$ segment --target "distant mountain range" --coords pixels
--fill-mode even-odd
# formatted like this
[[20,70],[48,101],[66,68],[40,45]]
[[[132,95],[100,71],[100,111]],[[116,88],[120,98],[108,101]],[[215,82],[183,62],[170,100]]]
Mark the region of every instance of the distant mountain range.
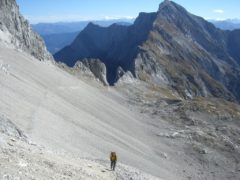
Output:
[[209,20],[209,22],[213,23],[215,26],[221,29],[225,30],[229,30],[240,29],[240,20],[236,19],[232,20],[230,19],[228,20],[224,20],[220,21],[214,20]]
[[183,98],[190,98],[196,96],[210,96],[221,97],[230,100],[236,100],[240,101],[240,60],[239,42],[240,30],[230,31],[220,30],[213,25],[202,18],[191,14],[179,5],[171,1],[166,0],[160,5],[159,10],[155,13],[140,13],[139,17],[135,20],[134,24],[130,26],[124,26],[116,24],[107,27],[103,27],[90,23],[77,37],[72,44],[64,48],[54,55],[56,61],[61,61],[72,67],[78,61],[85,58],[94,58],[99,59],[104,62],[107,68],[107,78],[109,83],[113,85],[117,80],[117,74],[119,67],[125,71],[129,71],[138,79],[156,84],[164,84],[176,90]]
[[[91,21],[79,21],[81,22],[76,22],[56,23],[48,23],[32,24],[32,26],[33,30],[41,35],[44,40],[48,50],[53,54],[55,53],[64,47],[70,44],[76,37],[87,25]],[[115,23],[128,26],[132,24],[134,20],[135,19],[118,19],[114,20],[111,20],[93,21],[94,24],[97,24],[103,27],[105,27],[110,26],[110,25]]]
[[68,33],[79,32],[82,30],[91,22],[95,24],[97,24],[101,26],[106,27],[112,24],[116,23],[124,25],[129,25],[133,23],[134,19],[115,19],[111,20],[100,20],[86,21],[72,22],[68,22],[50,23],[46,23],[32,24],[32,26],[33,30],[41,35],[59,34]]

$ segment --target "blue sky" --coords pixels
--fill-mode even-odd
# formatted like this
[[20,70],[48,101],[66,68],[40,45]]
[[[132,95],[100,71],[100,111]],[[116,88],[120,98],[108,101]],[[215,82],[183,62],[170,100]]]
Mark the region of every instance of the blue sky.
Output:
[[[115,19],[120,18],[127,18],[136,17],[139,12],[153,12],[157,11],[158,7],[162,0],[17,0],[18,5],[19,4],[21,12],[31,23],[46,22],[72,21],[89,20]],[[240,19],[240,0],[175,0],[175,2],[185,7],[189,11],[194,14],[201,16],[207,19],[232,19],[236,18]]]

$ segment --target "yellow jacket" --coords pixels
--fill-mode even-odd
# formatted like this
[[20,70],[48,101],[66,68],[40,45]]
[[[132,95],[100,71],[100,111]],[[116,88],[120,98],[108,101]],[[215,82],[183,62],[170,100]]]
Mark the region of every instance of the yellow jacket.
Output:
[[113,161],[117,161],[117,156],[115,152],[111,152],[110,156],[110,160]]

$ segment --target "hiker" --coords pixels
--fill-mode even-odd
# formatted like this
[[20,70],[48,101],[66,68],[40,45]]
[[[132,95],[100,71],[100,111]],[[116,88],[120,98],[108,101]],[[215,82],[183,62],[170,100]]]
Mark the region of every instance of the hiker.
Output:
[[113,170],[114,172],[116,164],[117,160],[117,156],[115,152],[111,152],[110,156],[111,166],[111,170]]

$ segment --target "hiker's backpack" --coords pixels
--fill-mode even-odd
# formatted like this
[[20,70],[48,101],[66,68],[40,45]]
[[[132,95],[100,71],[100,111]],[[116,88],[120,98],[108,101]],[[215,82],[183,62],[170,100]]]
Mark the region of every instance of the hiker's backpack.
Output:
[[112,161],[116,161],[117,159],[116,153],[115,152],[111,152],[110,160]]

